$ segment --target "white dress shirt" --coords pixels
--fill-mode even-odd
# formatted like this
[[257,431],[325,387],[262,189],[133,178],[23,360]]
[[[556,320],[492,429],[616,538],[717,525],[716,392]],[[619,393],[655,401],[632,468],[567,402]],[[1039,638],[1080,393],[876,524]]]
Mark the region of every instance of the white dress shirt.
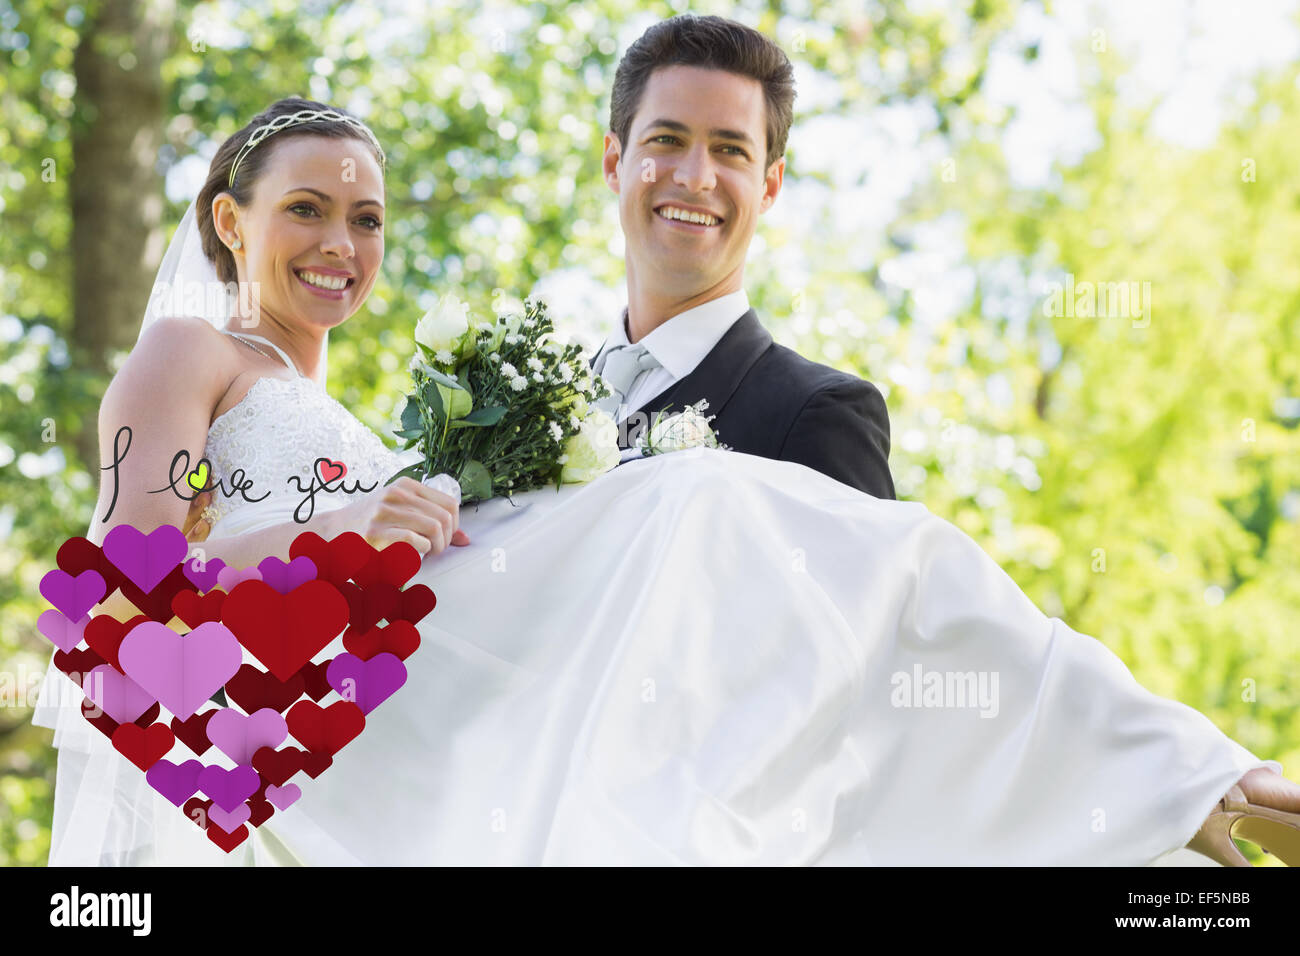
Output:
[[[640,343],[662,365],[642,375],[630,390],[622,407],[614,417],[620,422],[644,404],[693,371],[737,320],[749,310],[748,297],[743,289],[719,297],[673,316],[642,338]],[[597,360],[611,349],[631,344],[627,331],[627,308],[597,355]]]

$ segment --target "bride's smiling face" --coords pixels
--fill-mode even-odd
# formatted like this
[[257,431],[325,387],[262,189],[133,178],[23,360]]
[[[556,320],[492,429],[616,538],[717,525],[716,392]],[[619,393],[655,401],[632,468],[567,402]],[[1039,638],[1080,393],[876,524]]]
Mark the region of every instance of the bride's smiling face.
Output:
[[243,247],[234,252],[240,282],[252,283],[261,308],[282,322],[293,318],[328,329],[355,314],[372,290],[384,255],[384,189],[382,173],[368,145],[355,139],[299,135],[258,147],[275,149],[254,187],[252,202],[239,208],[227,194],[218,197],[214,217],[222,235],[238,237]]

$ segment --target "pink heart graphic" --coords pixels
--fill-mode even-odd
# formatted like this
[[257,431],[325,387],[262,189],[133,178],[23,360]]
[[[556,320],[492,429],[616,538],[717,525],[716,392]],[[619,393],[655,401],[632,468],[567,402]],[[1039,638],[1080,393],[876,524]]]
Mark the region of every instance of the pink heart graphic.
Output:
[[71,621],[80,621],[105,595],[107,586],[102,574],[93,570],[85,570],[75,577],[60,569],[54,569],[44,575],[39,586],[40,593]]
[[260,785],[260,777],[252,766],[240,766],[230,770],[214,765],[203,767],[198,778],[198,787],[213,800],[215,805],[231,813],[235,812],[240,805],[256,792]]
[[118,724],[133,722],[155,703],[155,698],[146,690],[128,676],[124,676],[107,663],[90,670],[83,679],[82,687],[84,694]]
[[327,682],[344,699],[355,703],[367,715],[405,683],[408,674],[405,666],[397,656],[388,652],[382,652],[365,661],[350,653],[339,654],[330,662],[326,674]]
[[210,559],[203,562],[203,569],[199,570],[199,561],[197,557],[186,561],[183,568],[183,572],[188,580],[194,585],[199,593],[207,592],[217,586],[219,573],[226,567],[225,561],[218,558]]
[[234,587],[246,580],[261,580],[262,576],[257,567],[238,569],[227,566],[221,569],[217,576],[217,586],[228,592],[232,591]]
[[205,622],[183,637],[163,624],[147,621],[139,624],[128,633],[119,650],[118,657],[124,671],[137,683],[151,693],[176,717],[186,720],[235,674],[242,662],[242,651],[233,633],[218,621]]
[[295,558],[289,563],[284,562],[276,556],[267,557],[260,562],[257,567],[263,581],[281,594],[286,594],[307,582],[317,578],[317,569],[315,563],[308,557],[304,555]]
[[244,823],[248,821],[251,815],[251,809],[247,803],[243,803],[232,812],[227,812],[215,803],[207,809],[208,822],[215,824],[227,833],[233,833]]
[[158,792],[179,808],[198,789],[198,777],[203,767],[200,761],[192,759],[178,765],[166,759],[160,759],[146,773],[146,781]]
[[266,789],[265,793],[268,800],[278,809],[282,811],[286,809],[298,800],[301,796],[301,788],[292,782],[282,786],[269,785]]
[[187,556],[188,543],[183,533],[176,526],[162,525],[146,535],[128,523],[116,527],[105,536],[103,551],[107,558],[147,595]]
[[37,626],[39,631],[65,652],[70,652],[79,644],[82,639],[85,628],[92,618],[88,615],[78,621],[72,621],[60,611],[51,609],[42,613],[38,619]]
[[322,458],[317,460],[317,471],[319,476],[324,484],[340,479],[346,475],[347,469],[342,461],[335,461]]
[[222,709],[211,718],[207,727],[207,734],[210,741],[238,764],[251,764],[254,753],[263,746],[275,749],[289,735],[285,718],[277,711],[269,707],[264,707],[247,716],[231,708]]

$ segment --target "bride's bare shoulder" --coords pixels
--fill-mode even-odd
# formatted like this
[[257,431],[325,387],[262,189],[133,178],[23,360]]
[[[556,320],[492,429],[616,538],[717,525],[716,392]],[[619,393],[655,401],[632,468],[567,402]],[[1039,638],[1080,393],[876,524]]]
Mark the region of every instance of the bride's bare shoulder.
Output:
[[144,332],[113,379],[105,395],[105,402],[118,398],[144,398],[156,402],[183,396],[189,400],[213,404],[229,382],[236,359],[228,336],[223,335],[204,319],[189,317],[167,317],[152,323]]

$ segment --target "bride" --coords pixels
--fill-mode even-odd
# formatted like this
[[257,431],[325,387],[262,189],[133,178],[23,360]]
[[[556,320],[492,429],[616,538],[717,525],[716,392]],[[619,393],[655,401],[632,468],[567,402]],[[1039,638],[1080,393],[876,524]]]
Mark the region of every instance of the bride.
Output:
[[[226,854],[79,715],[80,691],[51,667],[34,721],[54,729],[59,758],[50,864],[911,864],[1145,864],[1189,843],[1223,863],[1243,863],[1228,828],[1299,863],[1300,789],[1192,709],[1146,692],[1103,644],[1043,615],[969,537],[916,503],[878,500],[797,464],[702,448],[629,462],[590,483],[493,500],[461,513],[458,488],[385,480],[407,463],[325,392],[328,330],[353,317],[370,293],[384,254],[383,150],[363,123],[325,105],[293,98],[276,103],[222,145],[159,273],[168,292],[205,278],[253,292],[213,313],[157,303],[100,406],[100,439],[107,465],[88,537],[98,545],[113,527],[191,526],[198,510],[165,483],[208,459],[215,496],[191,534],[208,560],[249,568],[310,530],[327,539],[354,530],[376,547],[406,540],[424,556],[415,579],[437,592],[401,686],[317,779],[295,775],[300,797],[257,827],[238,825],[236,849]],[[307,494],[320,458],[346,466],[345,492]],[[127,621],[136,611],[117,593],[98,609]],[[168,758],[177,764],[194,756],[179,741]],[[213,748],[202,761],[234,764]],[[342,652],[338,639],[314,659]]]

